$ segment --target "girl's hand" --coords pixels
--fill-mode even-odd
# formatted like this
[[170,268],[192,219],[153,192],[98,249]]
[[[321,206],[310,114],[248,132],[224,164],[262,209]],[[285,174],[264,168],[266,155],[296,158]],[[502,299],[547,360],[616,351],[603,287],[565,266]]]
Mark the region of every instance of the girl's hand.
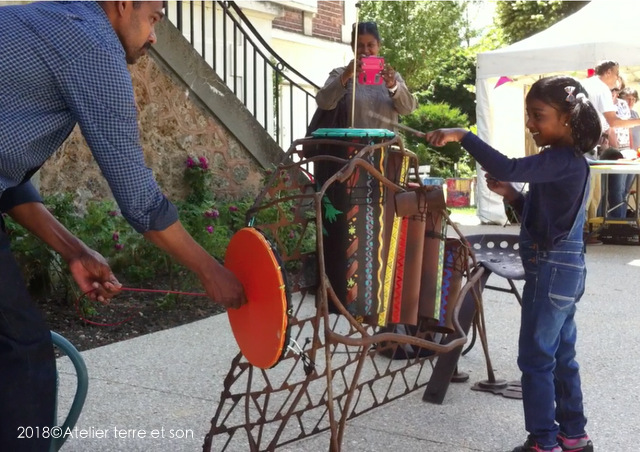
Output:
[[450,142],[459,142],[468,132],[467,130],[459,128],[453,128],[449,129],[440,129],[430,132],[426,133],[425,138],[428,143],[432,145],[437,147],[441,147]]
[[514,188],[512,184],[509,182],[500,181],[487,172],[485,177],[488,188],[495,193],[502,196],[508,203],[516,199],[518,195],[518,191]]
[[394,68],[388,64],[385,64],[385,66],[381,73],[385,83],[387,89],[391,89],[395,87],[397,83],[396,78],[396,72]]

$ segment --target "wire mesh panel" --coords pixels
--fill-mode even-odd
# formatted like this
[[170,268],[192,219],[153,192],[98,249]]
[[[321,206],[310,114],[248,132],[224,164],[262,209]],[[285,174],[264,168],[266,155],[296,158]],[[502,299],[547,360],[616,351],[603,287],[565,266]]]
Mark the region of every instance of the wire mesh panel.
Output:
[[[292,144],[282,163],[273,170],[248,214],[248,223],[262,231],[275,246],[282,260],[293,297],[289,321],[291,340],[282,359],[274,368],[265,370],[254,367],[240,354],[236,356],[224,381],[224,388],[203,447],[203,451],[255,451],[270,450],[324,431],[330,431],[329,450],[340,451],[346,421],[427,385],[432,375],[434,358],[462,347],[467,339],[455,316],[450,322],[455,333],[446,341],[441,342],[442,335],[432,328],[433,319],[419,319],[404,332],[387,323],[391,317],[389,308],[379,307],[373,315],[359,315],[350,311],[345,300],[338,296],[327,269],[336,263],[326,258],[327,221],[325,196],[338,186],[356,178],[369,179],[380,192],[374,201],[383,207],[377,214],[381,219],[381,248],[377,254],[391,272],[383,277],[383,284],[393,284],[401,224],[394,203],[396,195],[407,192],[409,179],[418,175],[416,154],[405,151],[398,137],[381,141],[358,141],[327,138],[298,140]],[[319,148],[344,147],[346,152],[305,155],[303,149],[311,144]],[[478,281],[469,277],[457,296],[462,299]],[[318,168],[332,167],[336,170],[317,179]],[[390,299],[393,287],[378,292]],[[441,209],[443,221],[449,223],[446,211]]]

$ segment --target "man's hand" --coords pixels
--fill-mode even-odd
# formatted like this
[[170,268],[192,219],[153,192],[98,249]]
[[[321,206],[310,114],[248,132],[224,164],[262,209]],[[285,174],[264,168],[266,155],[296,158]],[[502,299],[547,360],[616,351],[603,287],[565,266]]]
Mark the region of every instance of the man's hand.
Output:
[[467,130],[459,128],[452,128],[450,129],[439,129],[426,133],[425,138],[428,143],[432,145],[437,147],[441,147],[450,142],[459,142],[468,132]]
[[68,264],[71,272],[82,293],[88,293],[89,298],[102,302],[113,297],[120,292],[121,285],[115,277],[103,256],[92,249],[86,248],[83,253],[69,259]]
[[206,292],[212,300],[222,305],[226,308],[232,308],[237,309],[247,302],[243,287],[234,274],[216,261],[212,259],[211,269],[204,274],[199,275],[201,281],[204,287]]
[[88,247],[79,239],[72,234],[60,223],[53,216],[40,202],[29,202],[15,206],[7,212],[12,218],[37,236],[58,253],[68,264],[73,276],[83,293],[94,290],[89,296],[100,301],[110,298],[119,292],[121,285],[114,276],[104,257]]
[[238,308],[247,302],[243,287],[233,274],[219,263],[200,246],[183,227],[181,223],[178,221],[161,231],[150,230],[144,233],[144,237],[169,254],[196,274],[203,285],[209,297],[215,302],[219,303],[228,308]]

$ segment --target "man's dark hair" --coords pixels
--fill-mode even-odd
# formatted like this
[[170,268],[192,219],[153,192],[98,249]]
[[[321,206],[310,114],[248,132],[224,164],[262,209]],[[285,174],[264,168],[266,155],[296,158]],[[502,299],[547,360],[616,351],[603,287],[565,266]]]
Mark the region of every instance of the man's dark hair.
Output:
[[601,160],[616,160],[624,158],[623,155],[618,149],[609,147],[600,153],[599,158]]
[[599,76],[604,75],[608,70],[619,66],[619,63],[615,61],[611,60],[603,60],[596,65],[595,70],[595,74]]

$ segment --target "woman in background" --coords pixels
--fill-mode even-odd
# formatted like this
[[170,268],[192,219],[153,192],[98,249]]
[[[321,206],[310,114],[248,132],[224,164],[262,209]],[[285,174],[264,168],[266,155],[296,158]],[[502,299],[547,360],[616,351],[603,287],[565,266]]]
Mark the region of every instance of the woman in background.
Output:
[[[408,115],[417,108],[417,101],[409,91],[402,77],[387,63],[381,73],[384,83],[377,85],[362,84],[356,81],[355,108],[353,120],[351,111],[353,91],[354,64],[353,59],[347,66],[333,69],[323,87],[316,95],[316,101],[319,108],[325,110],[331,110],[335,108],[340,100],[346,96],[346,103],[348,111],[348,125],[357,128],[382,128],[394,130],[393,123],[398,123],[398,115]],[[357,53],[355,73],[357,77],[361,70],[363,57],[377,56],[380,49],[380,38],[376,24],[372,22],[361,22],[352,32],[351,45]]]

